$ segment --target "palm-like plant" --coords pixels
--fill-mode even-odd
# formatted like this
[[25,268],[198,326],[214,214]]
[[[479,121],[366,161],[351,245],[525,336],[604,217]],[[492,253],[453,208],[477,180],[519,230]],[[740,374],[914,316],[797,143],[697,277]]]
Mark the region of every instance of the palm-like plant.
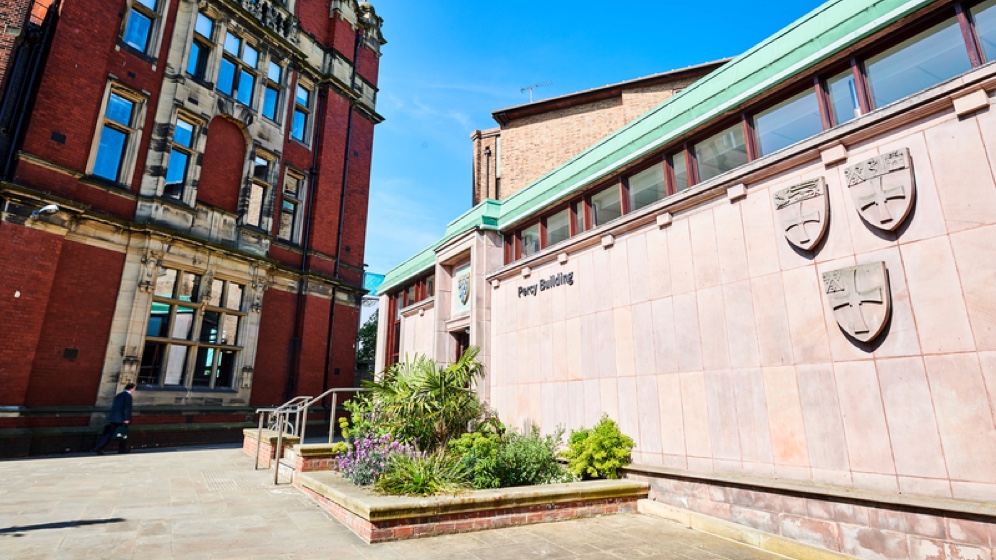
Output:
[[410,361],[401,362],[386,370],[380,380],[365,384],[373,390],[373,397],[382,405],[386,423],[390,423],[393,431],[402,439],[414,442],[424,451],[433,451],[443,446],[451,439],[465,432],[469,423],[482,415],[483,408],[473,387],[474,382],[484,375],[483,365],[475,359],[480,349],[472,346],[454,363],[446,367],[441,367],[428,357],[417,355]]

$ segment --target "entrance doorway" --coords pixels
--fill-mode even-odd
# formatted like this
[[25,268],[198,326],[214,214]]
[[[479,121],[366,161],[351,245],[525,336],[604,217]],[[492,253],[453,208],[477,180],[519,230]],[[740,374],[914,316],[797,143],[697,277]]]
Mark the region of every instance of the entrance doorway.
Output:
[[450,333],[454,340],[455,354],[453,358],[454,361],[458,360],[470,346],[470,336],[469,327],[463,330]]

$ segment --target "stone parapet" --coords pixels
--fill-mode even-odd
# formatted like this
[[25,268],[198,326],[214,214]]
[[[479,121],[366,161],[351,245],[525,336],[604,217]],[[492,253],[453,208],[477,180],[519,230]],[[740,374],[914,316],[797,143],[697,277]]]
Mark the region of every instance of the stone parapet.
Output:
[[[893,494],[817,484],[808,484],[726,475],[675,474],[659,468],[630,468],[626,479],[649,482],[651,504],[641,504],[641,511],[675,520],[692,527],[793,557],[826,558],[856,557],[861,558],[908,559],[944,558],[949,560],[990,559],[996,554],[996,504]],[[801,547],[812,550],[803,555],[789,549]]]

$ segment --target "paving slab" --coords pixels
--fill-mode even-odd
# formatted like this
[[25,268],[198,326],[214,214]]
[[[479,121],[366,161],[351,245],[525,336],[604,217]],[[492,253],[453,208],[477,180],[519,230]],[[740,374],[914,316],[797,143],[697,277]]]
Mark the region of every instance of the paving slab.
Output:
[[361,540],[294,487],[272,484],[272,470],[253,470],[253,462],[238,446],[142,451],[121,455],[50,457],[0,462],[0,560],[73,559],[296,560],[324,559],[347,560],[517,560],[526,558],[612,560],[636,558],[658,560],[774,560],[782,557],[696,531],[662,519],[635,514],[609,516],[371,545]]

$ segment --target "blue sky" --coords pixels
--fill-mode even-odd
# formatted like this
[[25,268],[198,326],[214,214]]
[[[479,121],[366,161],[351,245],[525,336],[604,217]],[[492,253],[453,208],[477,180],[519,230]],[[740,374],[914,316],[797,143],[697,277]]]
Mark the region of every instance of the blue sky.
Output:
[[378,96],[378,112],[387,119],[375,129],[366,258],[369,272],[384,273],[441,237],[447,223],[471,207],[471,132],[497,126],[490,113],[530,101],[520,88],[538,83],[553,82],[535,90],[534,101],[723,58],[738,55],[821,4],[822,0],[762,1],[713,0],[709,2],[597,2],[589,0],[533,2],[514,0],[490,2],[371,0],[377,12],[385,21]]

